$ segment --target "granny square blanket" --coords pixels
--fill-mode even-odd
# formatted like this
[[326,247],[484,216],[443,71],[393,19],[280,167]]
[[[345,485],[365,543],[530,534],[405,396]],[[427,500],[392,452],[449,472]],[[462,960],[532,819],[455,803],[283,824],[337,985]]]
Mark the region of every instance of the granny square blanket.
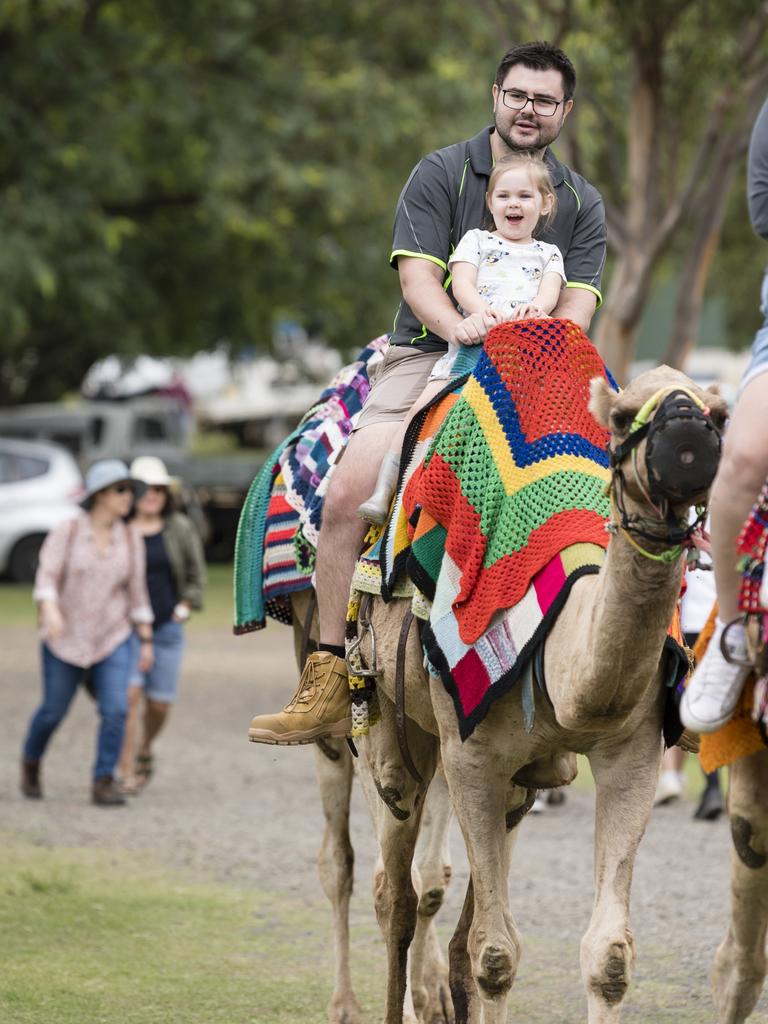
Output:
[[[470,734],[495,699],[511,687],[551,625],[577,578],[598,571],[609,539],[604,528],[609,514],[607,435],[588,410],[590,380],[599,375],[616,387],[594,346],[576,324],[565,320],[507,322],[491,330],[477,364],[447,412],[421,465],[405,468],[401,518],[410,524],[409,576],[433,604],[423,635],[426,657],[453,696],[463,738]],[[389,545],[393,561],[402,564],[402,540],[397,552]],[[424,451],[413,435],[409,442],[417,458]],[[388,527],[393,537],[402,537],[402,523]],[[427,425],[414,421],[415,432]]]
[[240,634],[264,628],[267,615],[285,623],[291,623],[289,594],[311,586],[315,549],[322,516],[323,500],[333,468],[350,435],[370,389],[368,369],[388,342],[388,335],[382,335],[369,343],[351,363],[342,368],[298,426],[267,459],[251,485],[240,516],[235,551],[234,576],[234,632]]

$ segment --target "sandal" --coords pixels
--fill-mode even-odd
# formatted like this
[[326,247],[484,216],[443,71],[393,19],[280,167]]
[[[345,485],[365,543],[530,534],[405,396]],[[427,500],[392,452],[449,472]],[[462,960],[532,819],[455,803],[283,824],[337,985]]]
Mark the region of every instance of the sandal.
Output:
[[154,765],[153,754],[139,754],[136,759],[135,772],[136,784],[139,789],[147,785],[153,775]]
[[128,796],[135,796],[139,794],[141,790],[138,780],[135,776],[132,776],[121,779],[115,778],[115,784],[121,793]]

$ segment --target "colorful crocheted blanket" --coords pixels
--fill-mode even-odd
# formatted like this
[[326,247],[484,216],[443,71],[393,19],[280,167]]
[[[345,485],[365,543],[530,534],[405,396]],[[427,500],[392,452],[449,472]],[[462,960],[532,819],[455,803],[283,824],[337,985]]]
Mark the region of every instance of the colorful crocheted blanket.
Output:
[[[407,468],[401,515],[411,526],[410,553],[392,541],[403,534],[402,521],[392,526],[383,546],[394,574],[407,558],[408,574],[433,604],[423,636],[427,658],[454,697],[462,737],[466,737],[486,714],[491,702],[511,687],[548,630],[577,578],[598,571],[609,539],[604,527],[609,514],[607,433],[588,411],[589,381],[599,375],[616,387],[593,345],[576,324],[562,319],[504,323],[490,332],[476,366],[445,415],[422,465]],[[421,436],[435,432],[436,410],[428,410],[414,425],[407,442],[416,460],[422,451]]]
[[311,586],[315,549],[322,516],[323,501],[334,466],[350,435],[369,390],[369,367],[387,343],[388,335],[382,335],[369,343],[352,362],[343,368],[294,430],[265,462],[252,484],[241,512],[236,541],[234,572],[234,631],[239,634],[264,628],[267,615],[288,624],[292,621],[289,597],[291,593]]

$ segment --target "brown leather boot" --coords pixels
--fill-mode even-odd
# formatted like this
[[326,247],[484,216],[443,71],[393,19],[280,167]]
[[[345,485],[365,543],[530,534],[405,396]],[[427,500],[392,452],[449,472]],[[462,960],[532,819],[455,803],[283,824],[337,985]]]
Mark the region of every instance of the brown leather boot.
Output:
[[248,733],[250,741],[274,744],[292,745],[309,743],[321,737],[342,738],[350,734],[352,726],[349,686],[345,662],[330,652],[320,651],[311,654],[307,660],[295,695],[280,713],[255,716]]
[[119,806],[124,805],[127,801],[125,796],[115,784],[112,776],[103,776],[94,780],[92,790],[92,801],[95,805],[102,806]]
[[39,799],[43,797],[43,793],[40,780],[40,769],[41,765],[40,761],[32,761],[24,759],[21,764],[21,779],[20,788],[24,796],[30,799]]

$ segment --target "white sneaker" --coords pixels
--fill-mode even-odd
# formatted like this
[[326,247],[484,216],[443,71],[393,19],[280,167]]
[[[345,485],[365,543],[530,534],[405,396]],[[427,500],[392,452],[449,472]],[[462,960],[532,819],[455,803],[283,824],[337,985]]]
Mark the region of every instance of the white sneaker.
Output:
[[661,773],[654,798],[654,806],[658,806],[667,804],[679,799],[683,791],[682,775],[678,772],[673,770],[666,770]]
[[[749,668],[732,664],[725,659],[719,646],[723,628],[718,624],[704,656],[696,668],[685,690],[680,707],[680,718],[685,727],[699,733],[714,732],[728,721],[738,703]],[[730,647],[739,658],[747,657],[746,642],[743,632],[731,630],[729,635]]]

